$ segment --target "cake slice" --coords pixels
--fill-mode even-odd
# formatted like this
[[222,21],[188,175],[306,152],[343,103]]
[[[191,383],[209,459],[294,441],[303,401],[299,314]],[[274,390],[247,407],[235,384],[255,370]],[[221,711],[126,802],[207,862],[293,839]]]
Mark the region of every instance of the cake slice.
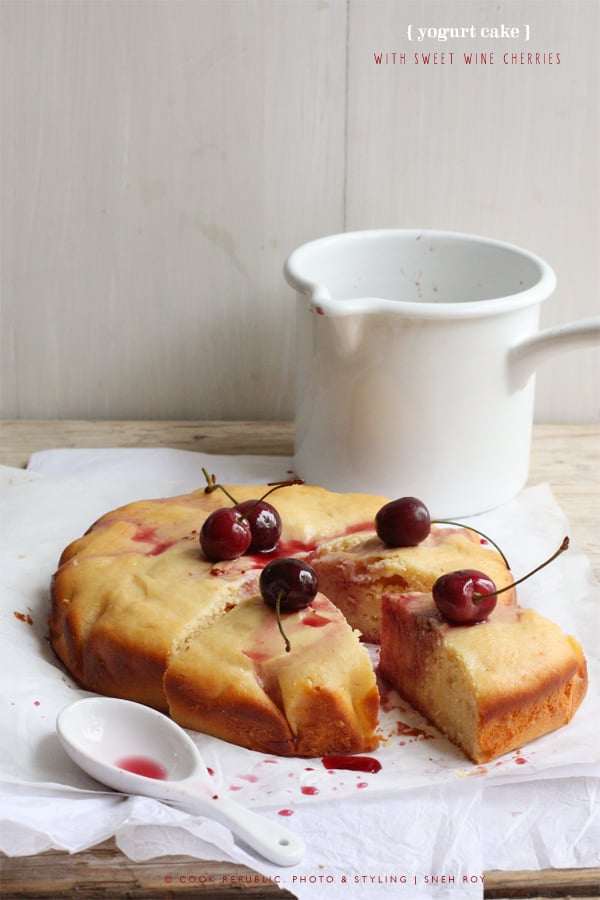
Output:
[[[500,554],[488,545],[483,545],[477,533],[461,527],[443,527],[434,525],[428,537],[417,546],[390,548],[372,530],[347,534],[319,544],[306,558],[317,574],[320,589],[343,613],[352,626],[360,631],[366,642],[379,643],[381,628],[381,603],[384,593],[397,592],[429,591],[440,575],[454,570],[468,568],[484,570],[500,589],[512,583],[512,576]],[[503,605],[512,605],[515,601],[514,591],[507,591],[498,598]]]
[[282,616],[291,648],[288,653],[273,610],[258,596],[245,598],[206,628],[187,639],[171,659],[165,674],[164,685],[171,717],[183,727],[203,732],[258,751],[285,756],[321,756],[333,753],[354,753],[373,750],[379,742],[375,734],[379,709],[379,697],[375,675],[368,653],[341,614],[322,594],[316,594],[308,608]]
[[587,666],[581,647],[575,639],[564,634],[558,626],[531,609],[497,606],[487,620],[476,625],[452,626],[442,620],[430,593],[384,594],[382,605],[380,675],[476,763],[484,763],[563,726],[570,721],[584,698],[587,688]]

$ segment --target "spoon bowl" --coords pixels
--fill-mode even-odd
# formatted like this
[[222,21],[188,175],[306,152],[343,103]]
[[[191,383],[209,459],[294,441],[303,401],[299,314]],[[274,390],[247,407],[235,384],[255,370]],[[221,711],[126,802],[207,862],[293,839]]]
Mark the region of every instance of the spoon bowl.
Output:
[[58,737],[67,754],[84,771],[98,781],[122,793],[147,796],[211,817],[226,825],[247,844],[266,858],[281,866],[295,865],[303,858],[304,846],[300,838],[281,825],[250,810],[216,792],[199,750],[185,731],[169,718],[156,710],[130,701],[105,697],[90,697],[75,702],[62,709],[55,722]]

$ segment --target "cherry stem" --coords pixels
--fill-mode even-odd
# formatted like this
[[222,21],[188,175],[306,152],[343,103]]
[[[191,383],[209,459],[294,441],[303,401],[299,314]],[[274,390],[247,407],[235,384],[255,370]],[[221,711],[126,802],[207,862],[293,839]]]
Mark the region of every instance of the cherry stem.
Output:
[[496,591],[486,594],[473,594],[473,600],[478,601],[484,598],[498,595],[515,587],[523,582],[553,561],[563,552],[569,548],[569,538],[567,535],[563,540],[559,548],[546,561],[542,563],[530,572],[511,584],[504,587]]
[[[247,512],[242,518],[246,518],[249,513],[270,494],[282,487],[304,484],[304,479],[295,476],[295,478],[279,482],[268,483],[269,490],[264,493]],[[235,506],[239,505],[238,502],[221,483],[217,483],[214,475],[210,475],[204,467],[202,470],[208,485],[205,489],[205,493],[210,493],[219,488],[232,502]]]
[[282,487],[304,484],[304,479],[298,477],[294,477],[294,478],[279,482],[269,482],[268,484],[269,490],[262,496],[258,502],[262,502],[266,497],[275,491]]
[[231,500],[234,505],[237,505],[237,501],[222,484],[216,482],[215,475],[210,475],[205,468],[201,468],[207,482],[207,487],[204,489],[206,493],[210,493],[218,489],[220,489]]
[[494,546],[502,558],[508,570],[510,571],[510,566],[506,557],[502,550],[494,540],[486,534],[471,526],[447,520],[431,520],[431,524],[441,524],[454,525],[461,528],[465,528],[478,534]]
[[281,602],[284,592],[282,588],[277,595],[276,604],[276,617],[279,630],[284,640],[285,644],[285,650],[289,653],[291,649],[290,643],[284,631],[281,619]]

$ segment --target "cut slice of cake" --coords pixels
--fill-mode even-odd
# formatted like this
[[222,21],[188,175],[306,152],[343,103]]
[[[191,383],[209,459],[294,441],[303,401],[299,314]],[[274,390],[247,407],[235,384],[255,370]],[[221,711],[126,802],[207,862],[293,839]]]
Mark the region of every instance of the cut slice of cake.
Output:
[[273,610],[258,596],[245,598],[199,633],[187,639],[170,661],[163,681],[172,718],[184,727],[210,734],[255,750],[286,756],[322,756],[331,753],[356,753],[374,749],[378,742],[375,733],[379,709],[379,697],[375,675],[368,653],[341,614],[322,594],[317,594],[306,609],[284,615],[285,629],[291,648],[288,653]]
[[[443,527],[434,525],[428,537],[417,546],[390,548],[372,530],[349,534],[321,543],[305,557],[317,574],[320,589],[343,613],[352,626],[361,632],[366,642],[379,643],[381,628],[381,604],[383,594],[391,592],[429,591],[439,576],[457,569],[471,568],[484,570],[500,589],[512,583],[512,576],[501,555],[487,544],[483,545],[477,533],[461,527]],[[514,591],[508,591],[499,596],[499,603],[511,606],[515,601]]]
[[470,626],[453,626],[445,622],[438,611],[430,593],[386,594],[382,600],[382,632],[379,674],[476,763],[484,763],[563,726],[570,721],[584,698],[587,688],[587,666],[581,647],[575,639],[564,634],[558,626],[531,609],[497,606],[486,621]]

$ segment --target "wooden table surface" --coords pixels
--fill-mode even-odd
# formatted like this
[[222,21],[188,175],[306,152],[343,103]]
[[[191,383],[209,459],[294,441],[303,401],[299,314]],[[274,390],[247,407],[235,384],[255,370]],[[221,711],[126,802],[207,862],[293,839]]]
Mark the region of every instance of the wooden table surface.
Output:
[[[251,898],[287,898],[295,895],[241,866],[179,857],[160,858],[137,864],[124,857],[110,840],[92,849],[71,856],[57,851],[21,858],[0,858],[0,896],[5,900],[12,898],[152,898],[212,896],[224,899],[239,897],[241,888]],[[56,447],[142,447],[163,446],[209,453],[291,455],[294,429],[290,422],[75,421],[5,421],[0,424],[0,465],[25,467],[31,452]],[[586,552],[600,583],[600,425],[535,425],[534,429],[529,484],[548,482],[570,522],[570,534]],[[600,897],[600,868],[519,872],[485,872],[485,898],[544,897]]]

